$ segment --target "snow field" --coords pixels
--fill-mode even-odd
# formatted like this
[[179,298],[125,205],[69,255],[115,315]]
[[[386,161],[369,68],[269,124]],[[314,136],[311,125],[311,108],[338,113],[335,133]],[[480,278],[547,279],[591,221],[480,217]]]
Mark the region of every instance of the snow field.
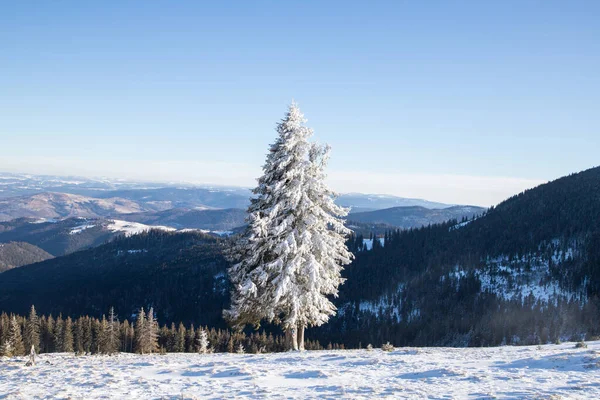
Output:
[[600,342],[588,342],[588,348],[575,349],[574,343],[539,346],[480,348],[399,348],[392,352],[358,350],[293,352],[256,355],[223,353],[206,355],[192,354],[144,355],[122,354],[115,356],[77,356],[69,354],[40,355],[36,367],[25,367],[26,357],[0,359],[0,398],[15,399],[49,398],[78,399],[198,399],[253,398],[285,398],[368,399],[372,398],[519,399],[587,399],[600,398]]

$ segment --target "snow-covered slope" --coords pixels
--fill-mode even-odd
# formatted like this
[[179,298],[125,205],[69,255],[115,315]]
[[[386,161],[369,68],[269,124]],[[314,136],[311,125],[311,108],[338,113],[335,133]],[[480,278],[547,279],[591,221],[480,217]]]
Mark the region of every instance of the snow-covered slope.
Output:
[[58,220],[30,219],[20,219],[7,222],[0,222],[0,243],[7,243],[13,241],[27,242],[38,247],[55,256],[59,256],[80,250],[101,245],[119,235],[124,234],[128,236],[154,229],[166,231],[175,231],[174,228],[159,225],[157,226],[125,221],[117,219],[91,218],[84,218],[78,217]]
[[128,399],[280,398],[309,398],[346,399],[397,398],[508,399],[600,399],[600,342],[590,342],[588,348],[575,348],[574,343],[523,347],[471,348],[400,348],[390,352],[360,350],[344,351],[312,351],[301,353],[282,353],[258,355],[225,353],[204,355],[194,354],[91,356],[77,356],[70,354],[40,355],[36,367],[25,367],[26,358],[0,359],[0,393],[11,399],[45,398]]
[[171,227],[161,226],[151,226],[139,223],[119,220],[111,220],[107,226],[107,229],[113,232],[123,233],[127,236],[133,235],[148,231],[154,229],[165,231],[176,231],[176,229]]

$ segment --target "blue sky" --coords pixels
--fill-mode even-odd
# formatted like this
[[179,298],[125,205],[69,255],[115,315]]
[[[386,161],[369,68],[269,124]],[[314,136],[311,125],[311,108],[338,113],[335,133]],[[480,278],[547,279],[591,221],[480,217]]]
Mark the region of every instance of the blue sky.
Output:
[[600,1],[511,1],[269,2],[135,1],[93,2],[69,1],[31,2],[26,0],[0,4],[0,171],[105,176],[152,180],[174,180],[252,186],[275,134],[274,126],[293,97],[299,103],[315,133],[315,140],[331,144],[333,150],[329,173],[331,186],[338,191],[386,193],[456,203],[491,205],[527,187],[599,164],[600,134]]

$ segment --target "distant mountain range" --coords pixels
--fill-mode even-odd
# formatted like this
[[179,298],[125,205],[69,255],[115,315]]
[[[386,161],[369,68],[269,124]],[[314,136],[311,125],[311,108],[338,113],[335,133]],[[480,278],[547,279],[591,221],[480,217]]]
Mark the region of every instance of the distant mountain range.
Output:
[[150,225],[162,225],[172,227],[178,229],[198,229],[214,231],[226,231],[233,230],[242,226],[245,224],[246,210],[234,208],[228,209],[209,209],[205,210],[176,208],[168,210],[153,212],[137,213],[122,215],[118,218],[128,221],[132,221]]
[[13,197],[0,199],[0,221],[8,221],[19,218],[28,217],[32,218],[59,219],[73,217],[88,217],[93,218],[132,213],[144,211],[152,211],[148,207],[127,199],[114,197],[101,199],[94,198],[78,195],[63,193],[41,193],[36,195]]
[[[203,187],[169,183],[159,184],[113,180],[0,173],[0,243],[16,241],[29,243],[54,256],[60,256],[103,244],[122,234],[146,231],[153,228],[163,230],[201,230],[219,235],[237,232],[245,225],[246,209],[252,193],[247,188],[216,187]],[[413,228],[454,219],[461,220],[483,212],[482,207],[456,206],[424,200],[382,195],[350,193],[341,195],[337,200],[339,204],[351,208],[348,225],[356,232],[363,235],[381,234],[388,230]]]
[[120,220],[112,220],[97,218],[81,218],[77,217],[60,220],[53,220],[47,221],[28,218],[22,218],[6,222],[0,222],[0,243],[6,243],[16,241],[29,243],[54,256],[59,256],[92,247],[98,246],[118,236],[135,234],[154,229],[166,231],[176,231],[172,228],[159,226],[152,227],[142,224]]
[[340,195],[336,201],[340,205],[351,208],[352,213],[364,212],[397,207],[422,207],[428,209],[442,209],[452,207],[452,205],[443,203],[429,201],[423,199],[405,198],[387,195],[375,194],[368,194],[350,193]]
[[347,218],[351,226],[353,222],[360,222],[370,224],[383,224],[394,227],[404,229],[417,228],[431,224],[442,223],[454,219],[460,221],[464,218],[469,219],[484,213],[485,209],[480,207],[472,206],[456,206],[440,209],[430,209],[419,206],[412,206],[408,207],[395,207],[386,209],[367,212],[351,213]]
[[[92,217],[80,217],[56,218],[65,215],[58,213],[66,207],[55,208],[55,203],[42,203],[48,207],[39,209],[36,218],[19,218],[8,221],[0,222],[0,243],[15,241],[26,242],[36,246],[55,256],[59,256],[101,245],[123,234],[128,235],[156,229],[165,231],[198,230],[216,235],[228,235],[239,231],[245,225],[246,211],[241,209],[208,209],[204,210],[179,208],[166,210],[119,214],[114,217],[104,218],[101,214],[109,214],[106,208],[101,208],[94,201],[70,204],[69,214],[76,210]],[[367,236],[372,233],[379,234],[392,230],[412,228],[453,219],[470,218],[484,210],[476,207],[455,207],[439,210],[431,210],[420,207],[399,207],[391,209],[349,215],[347,225],[356,232]],[[75,195],[65,195],[65,199],[82,198]],[[43,215],[53,218],[38,218]],[[113,211],[118,208],[109,208]]]
[[[98,199],[124,199],[133,202],[139,210],[130,212],[156,211],[177,208],[223,209],[232,208],[246,209],[252,192],[247,188],[210,186],[201,186],[178,183],[162,183],[130,182],[119,180],[93,179],[74,177],[43,176],[24,174],[14,174],[0,173],[0,199],[11,197],[25,197],[43,193],[63,193],[83,196]],[[337,200],[338,204],[352,208],[354,212],[369,211],[401,206],[418,206],[430,209],[451,207],[453,205],[418,199],[412,199],[386,195],[349,193],[341,195]],[[71,215],[75,216],[88,216],[86,215]],[[19,215],[23,217],[30,215]]]

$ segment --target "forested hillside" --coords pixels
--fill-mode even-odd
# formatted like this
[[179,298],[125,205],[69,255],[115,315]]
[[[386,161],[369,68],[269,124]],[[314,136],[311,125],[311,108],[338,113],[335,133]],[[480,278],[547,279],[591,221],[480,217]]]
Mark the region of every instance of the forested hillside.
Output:
[[129,237],[122,236],[105,245],[5,272],[0,279],[0,310],[26,314],[28,307],[34,304],[40,313],[76,316],[87,314],[100,316],[113,305],[121,318],[128,318],[141,307],[149,308],[153,306],[160,321],[164,323],[173,321],[218,327],[226,326],[221,319],[221,312],[228,302],[228,285],[224,273],[226,265],[222,255],[223,241],[200,233],[170,233],[156,230]]
[[362,240],[353,246],[358,258],[346,271],[347,283],[342,287],[339,302],[341,316],[320,331],[328,337],[343,335],[348,344],[357,345],[359,341],[379,342],[391,339],[399,344],[419,344],[490,345],[504,343],[544,342],[575,334],[598,334],[600,330],[600,168],[594,168],[529,190],[507,200],[472,222],[454,222],[413,230],[386,234],[385,247],[377,246],[370,252],[358,251]]
[[483,213],[485,209],[481,207],[469,206],[456,206],[439,209],[431,209],[419,206],[412,206],[408,207],[397,207],[367,212],[352,213],[348,216],[348,220],[352,223],[357,223],[386,224],[397,228],[404,229],[417,228],[433,224],[442,223],[451,220],[468,220]]
[[[345,283],[336,302],[340,314],[322,327],[308,331],[308,338],[354,346],[392,341],[397,345],[487,345],[547,342],[576,336],[600,334],[600,168],[594,168],[532,189],[509,199],[472,221],[457,221],[404,231],[390,231],[385,234],[384,247],[378,244],[366,252],[361,235],[351,238],[348,242],[357,259],[344,270]],[[161,323],[180,322],[225,327],[220,311],[228,304],[227,264],[222,255],[228,241],[194,233],[151,232],[117,240],[99,247],[0,274],[0,310],[24,314],[32,303],[42,312],[75,316],[82,314],[99,316],[112,305],[121,316],[127,317],[139,307],[154,307]]]
[[146,213],[135,213],[119,216],[122,220],[138,222],[149,225],[161,225],[168,226],[179,229],[199,229],[215,231],[226,231],[235,229],[245,225],[246,211],[242,209],[212,209],[202,210],[192,209],[176,208],[163,211]]
[[0,243],[0,273],[13,268],[46,260],[52,258],[52,255],[39,248],[28,243],[16,242],[11,242],[7,243]]

